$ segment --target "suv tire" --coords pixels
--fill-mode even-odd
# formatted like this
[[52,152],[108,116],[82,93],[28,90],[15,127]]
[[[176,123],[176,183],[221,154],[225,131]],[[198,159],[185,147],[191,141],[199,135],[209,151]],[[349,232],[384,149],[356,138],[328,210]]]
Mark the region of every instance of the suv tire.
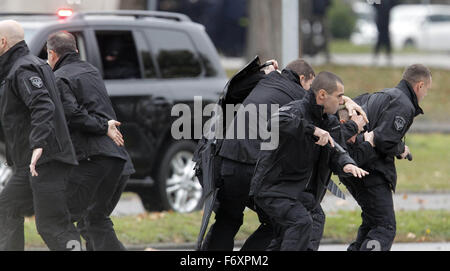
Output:
[[6,158],[4,154],[0,150],[0,193],[4,188],[9,180],[13,174],[13,172],[11,168],[6,164]]
[[182,213],[187,213],[199,210],[203,207],[202,188],[193,169],[195,164],[192,160],[197,145],[194,141],[186,140],[172,142],[165,152],[160,164],[155,185],[147,189],[143,189],[139,192],[144,208],[148,211],[160,211],[173,210]]
[[406,49],[413,48],[417,48],[416,42],[413,40],[415,39],[409,38],[404,42],[404,44],[403,48]]

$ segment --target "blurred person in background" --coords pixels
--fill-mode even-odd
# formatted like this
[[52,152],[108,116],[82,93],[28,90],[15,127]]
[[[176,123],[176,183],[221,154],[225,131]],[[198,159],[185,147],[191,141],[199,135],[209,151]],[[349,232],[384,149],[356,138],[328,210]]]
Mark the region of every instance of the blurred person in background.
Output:
[[382,0],[380,4],[373,4],[376,11],[376,15],[375,20],[378,32],[378,38],[376,44],[374,48],[374,61],[376,61],[378,57],[380,51],[383,46],[386,50],[387,57],[389,65],[391,64],[391,51],[392,51],[390,35],[389,27],[390,23],[390,13],[392,8],[397,4],[398,0]]
[[327,11],[331,4],[331,0],[316,0],[312,2],[312,19],[311,23],[314,29],[315,25],[320,25],[322,31],[322,35],[323,39],[321,44],[319,47],[319,52],[323,50],[327,62],[330,62],[330,58],[329,45],[328,47],[330,32],[329,34],[329,29],[327,24],[326,15]]

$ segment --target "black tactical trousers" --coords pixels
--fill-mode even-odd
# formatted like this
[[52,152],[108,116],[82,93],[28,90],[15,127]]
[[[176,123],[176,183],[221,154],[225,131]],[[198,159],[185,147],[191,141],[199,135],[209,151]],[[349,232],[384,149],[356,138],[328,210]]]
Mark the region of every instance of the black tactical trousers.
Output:
[[[325,224],[326,216],[320,204],[312,210],[310,212],[311,217],[313,221],[312,228],[312,232],[310,238],[309,244],[307,250],[310,251],[317,251],[320,245],[321,240],[323,236],[324,228]],[[259,234],[262,234],[263,234],[264,238],[268,238],[268,236],[272,236],[270,240],[267,241],[267,248],[270,243],[276,236],[277,233],[274,230],[272,226],[266,227],[262,229],[258,228],[256,232],[247,239],[247,241],[252,238],[259,238]],[[261,223],[265,223],[262,221],[270,221],[270,220],[263,210],[256,205],[256,211],[261,222]],[[313,208],[313,202],[310,203],[312,204],[308,204],[307,209]],[[271,230],[272,232],[264,232]],[[265,231],[261,233],[259,231]],[[256,237],[252,236],[256,235]]]
[[311,211],[310,212],[311,217],[313,221],[312,228],[312,232],[310,238],[310,242],[307,250],[310,251],[317,251],[319,248],[321,240],[323,236],[324,228],[325,224],[326,216],[320,204],[318,206]]
[[80,236],[75,227],[70,220],[70,215],[67,207],[65,195],[65,182],[72,166],[59,162],[54,161],[36,167],[39,176],[30,178],[29,169],[16,170],[14,174],[0,195],[0,250],[24,250],[24,217],[33,215],[35,212],[37,230],[50,250],[56,250],[60,251],[65,250],[80,250]]
[[[254,169],[254,165],[240,163],[227,159],[223,159],[221,167],[221,175],[223,183],[219,190],[217,198],[218,204],[214,207],[215,215],[215,221],[206,236],[202,250],[219,250],[232,251],[234,247],[234,239],[236,235],[243,223],[244,211],[246,207],[253,208],[254,204],[252,204],[248,196],[250,188],[250,184]],[[263,222],[254,234],[245,243],[242,250],[264,250],[270,242],[273,230],[270,223]]]
[[[110,216],[116,207],[119,201],[128,181],[131,175],[121,175],[118,186],[116,191],[115,191],[111,201],[108,206],[107,210],[100,210],[98,209],[100,206],[94,202],[88,209],[88,212],[101,213],[105,214],[105,221],[110,220],[109,216]],[[84,219],[77,224],[77,228],[80,232],[82,237],[86,240],[86,251],[95,251],[89,239],[85,225],[87,224]],[[117,240],[119,246],[119,250],[125,251],[126,249],[121,242]]]
[[313,195],[308,193],[303,193],[304,195],[300,196],[298,200],[295,200],[287,198],[274,198],[270,197],[260,198],[255,198],[256,203],[269,218],[274,228],[274,238],[267,249],[271,251],[305,251],[311,248],[310,242],[313,231],[313,219],[304,202],[313,200]]
[[375,174],[363,177],[363,181],[349,178],[342,181],[360,206],[362,210],[362,223],[358,230],[357,238],[348,248],[349,251],[362,250],[362,251],[379,250],[386,251],[390,250],[396,234],[396,224],[394,208],[393,204],[392,191],[389,184],[383,181],[383,177]]
[[69,209],[72,216],[73,222],[77,222],[77,225],[89,242],[89,246],[94,250],[106,251],[119,250],[124,250],[123,246],[116,236],[111,219],[109,217],[112,202],[120,184],[120,177],[125,161],[117,158],[102,156],[94,156],[87,160],[80,161],[80,165],[72,170],[69,176],[67,188],[67,196]]

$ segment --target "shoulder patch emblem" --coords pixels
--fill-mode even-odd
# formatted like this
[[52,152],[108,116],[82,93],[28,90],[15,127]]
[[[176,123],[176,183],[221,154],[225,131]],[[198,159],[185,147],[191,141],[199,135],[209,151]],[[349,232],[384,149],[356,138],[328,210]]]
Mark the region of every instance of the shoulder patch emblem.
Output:
[[404,118],[400,116],[396,116],[394,122],[394,126],[397,131],[402,131],[406,124],[406,122]]
[[43,87],[43,82],[41,78],[39,77],[34,76],[29,79],[31,83],[34,87],[39,89]]

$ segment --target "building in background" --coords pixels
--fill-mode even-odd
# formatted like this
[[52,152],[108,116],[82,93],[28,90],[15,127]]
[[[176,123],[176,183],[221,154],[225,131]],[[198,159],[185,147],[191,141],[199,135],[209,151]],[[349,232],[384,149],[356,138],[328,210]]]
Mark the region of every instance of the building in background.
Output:
[[248,0],[173,0],[156,0],[152,1],[147,1],[147,7],[150,7],[152,3],[158,10],[165,11],[177,12],[185,14],[190,17],[193,21],[201,24],[205,26],[207,32],[220,53],[227,56],[239,57],[244,55],[245,51],[247,33],[248,19]]
[[[280,8],[282,0],[149,0],[40,0],[36,1],[24,0],[0,0],[0,12],[55,12],[58,8],[68,7],[76,11],[131,9],[136,10],[154,10],[178,12],[188,15],[193,21],[204,25],[206,30],[219,52],[223,55],[229,57],[242,57],[250,59],[257,53],[263,58],[269,58],[280,57],[281,46],[276,42],[280,40],[281,24],[280,20],[281,12]],[[326,47],[325,28],[317,23],[312,23],[312,15],[313,5],[324,1],[299,0],[300,55],[314,55]],[[370,18],[369,22],[357,19],[355,30],[348,30],[353,33],[352,41],[358,44],[372,44],[376,33]],[[399,0],[400,3],[411,3],[450,4],[450,0]],[[329,0],[333,4],[349,5],[350,12],[352,4],[358,3],[368,6],[366,0]],[[327,12],[326,18],[333,27],[347,28],[342,20],[337,23],[331,23],[330,12]]]
[[40,0],[36,1],[24,0],[0,0],[0,12],[43,12],[48,13],[54,12],[61,8],[71,8],[76,11],[79,10],[87,11],[90,10],[115,10],[119,8],[121,0]]

